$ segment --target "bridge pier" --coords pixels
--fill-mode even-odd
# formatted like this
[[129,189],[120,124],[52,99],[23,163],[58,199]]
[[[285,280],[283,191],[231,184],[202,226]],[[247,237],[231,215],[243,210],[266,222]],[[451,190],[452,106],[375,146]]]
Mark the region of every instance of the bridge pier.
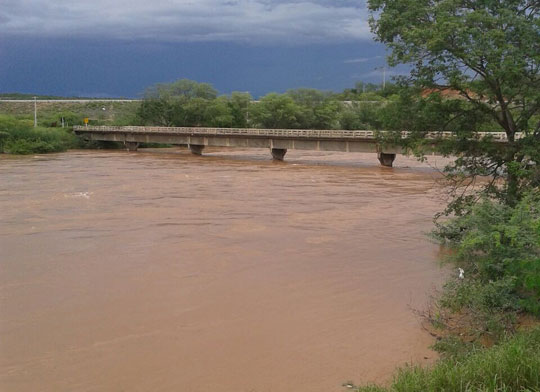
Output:
[[287,151],[287,149],[279,148],[271,148],[271,153],[274,160],[284,161],[284,157]]
[[127,151],[137,151],[139,144],[138,142],[131,142],[125,141],[124,144],[126,148]]
[[205,146],[203,145],[189,144],[189,149],[190,149],[192,154],[197,155],[202,155],[202,152]]
[[385,153],[379,152],[378,155],[378,159],[382,166],[391,167],[393,166],[393,161],[395,160],[396,154],[394,153]]

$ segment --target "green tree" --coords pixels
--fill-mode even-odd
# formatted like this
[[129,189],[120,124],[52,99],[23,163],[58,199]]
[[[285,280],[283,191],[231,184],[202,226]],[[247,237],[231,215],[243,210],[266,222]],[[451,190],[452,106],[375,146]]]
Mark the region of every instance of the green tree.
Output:
[[145,91],[143,100],[137,114],[139,121],[143,124],[166,126],[198,126],[205,125],[207,119],[206,114],[207,108],[211,101],[215,100],[217,96],[217,91],[210,85],[206,83],[200,83],[186,79],[182,79],[172,83],[166,84],[161,83],[151,86]]
[[229,128],[235,126],[235,118],[231,107],[229,98],[225,96],[222,96],[210,102],[204,113],[205,117],[204,121],[205,125],[213,127],[218,127]]
[[309,88],[300,88],[298,89],[291,89],[286,92],[286,95],[290,96],[297,104],[310,107],[315,107],[322,104],[327,100],[332,97],[332,93]]
[[233,120],[232,125],[233,127],[244,128],[249,126],[249,114],[250,106],[252,102],[252,98],[250,94],[245,92],[233,92],[230,97],[228,102]]
[[299,108],[299,112],[297,118],[299,128],[308,129],[334,129],[339,127],[338,116],[341,106],[335,99],[332,93],[322,91],[315,89],[299,88],[301,89],[287,90],[286,95],[292,98]]
[[356,81],[354,90],[359,94],[369,92],[376,92],[380,90],[382,90],[382,85],[378,85],[373,83],[357,82]]
[[301,115],[301,109],[290,96],[282,94],[270,93],[265,96],[250,109],[250,115],[253,122],[256,126],[264,128],[299,128],[299,119]]
[[[413,131],[417,134],[409,141],[410,146],[421,140],[427,131],[455,131],[455,138],[440,144],[443,153],[460,157],[446,169],[451,178],[469,183],[476,175],[487,176],[494,179],[483,190],[513,206],[527,189],[539,186],[538,163],[540,159],[540,23],[540,6],[538,1],[524,0],[369,0],[369,7],[372,12],[371,26],[378,39],[391,49],[389,65],[408,64],[411,68],[410,77],[401,79],[401,83],[413,88],[402,94],[401,102],[389,108],[394,110],[393,116],[405,120],[401,123],[395,121],[390,128]],[[492,131],[505,131],[508,141],[503,147],[497,142],[471,140],[473,134],[489,117],[496,126]],[[453,206],[461,206],[470,200],[470,196],[458,195]],[[457,92],[459,99],[449,99],[445,91]],[[504,180],[504,187],[495,186],[497,177]],[[522,132],[521,139],[515,136]]]
[[380,111],[383,106],[379,103],[370,101],[366,102],[358,101],[349,102],[343,103],[343,107],[340,113],[339,118],[340,128],[350,130],[375,130],[380,129],[381,125],[380,116]]

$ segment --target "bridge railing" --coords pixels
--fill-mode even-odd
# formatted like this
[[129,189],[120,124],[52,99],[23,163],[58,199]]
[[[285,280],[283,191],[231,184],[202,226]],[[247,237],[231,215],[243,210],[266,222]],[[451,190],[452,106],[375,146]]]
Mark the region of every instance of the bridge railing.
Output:
[[249,136],[272,137],[294,137],[317,138],[352,138],[373,139],[376,135],[375,131],[356,130],[352,131],[346,130],[316,130],[294,129],[268,129],[246,128],[213,128],[191,127],[156,127],[134,126],[75,126],[74,130],[78,132],[98,132],[139,133],[177,134],[188,135],[229,136]]
[[[353,139],[376,139],[378,135],[384,135],[385,131],[349,130],[317,130],[295,129],[267,129],[245,128],[214,128],[192,127],[166,127],[144,126],[74,126],[75,132],[124,133],[165,134],[200,136],[216,136],[273,137],[298,138]],[[494,141],[507,142],[507,135],[503,132],[476,132],[474,138],[481,139],[487,137],[491,137]],[[456,135],[452,132],[430,132],[425,137],[429,139],[435,139],[442,138],[447,139]],[[402,138],[408,138],[413,133],[405,131],[400,133]],[[517,134],[516,139],[520,138],[522,134]]]

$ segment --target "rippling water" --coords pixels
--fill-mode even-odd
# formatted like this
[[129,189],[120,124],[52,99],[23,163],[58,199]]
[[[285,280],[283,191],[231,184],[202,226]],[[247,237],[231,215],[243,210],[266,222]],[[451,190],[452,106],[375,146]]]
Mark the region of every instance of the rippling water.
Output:
[[410,360],[423,363],[436,357],[427,347],[432,342],[410,308],[425,306],[430,290],[442,280],[436,261],[438,248],[426,239],[432,216],[443,204],[437,194],[436,171],[400,156],[394,169],[379,167],[374,154],[346,154],[290,151],[284,163],[270,162],[267,150],[214,150],[199,158],[181,150],[131,153],[116,151],[78,151],[44,156],[0,157],[0,389],[8,391],[342,391],[343,381],[385,381],[394,367]]

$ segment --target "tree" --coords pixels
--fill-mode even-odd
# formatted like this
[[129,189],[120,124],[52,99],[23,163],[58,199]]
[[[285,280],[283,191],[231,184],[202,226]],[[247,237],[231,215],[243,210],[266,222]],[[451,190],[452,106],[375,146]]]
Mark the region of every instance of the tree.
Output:
[[301,108],[294,101],[291,97],[284,94],[280,95],[276,93],[270,93],[265,96],[256,104],[250,109],[250,114],[255,125],[265,128],[299,128],[299,120]]
[[230,104],[230,100],[225,96],[221,96],[216,99],[210,102],[210,103],[204,112],[205,117],[204,121],[206,125],[213,127],[224,127],[229,128],[235,126],[235,118]]
[[364,102],[360,101],[354,101],[350,102],[342,103],[342,108],[339,114],[340,129],[353,130],[367,130],[380,129],[381,125],[380,117],[380,113],[383,107],[383,100],[381,104],[371,101]]
[[[427,131],[455,131],[455,138],[440,145],[445,154],[460,156],[447,171],[453,179],[461,178],[472,184],[476,175],[484,175],[494,179],[483,190],[511,205],[515,204],[526,190],[540,185],[539,165],[540,153],[540,3],[536,0],[369,0],[369,7],[372,12],[371,26],[378,39],[390,48],[389,64],[393,66],[402,63],[411,66],[410,77],[402,78],[400,82],[414,90],[405,90],[401,102],[388,108],[404,110],[405,123],[419,141]],[[473,132],[490,118],[495,130],[505,131],[508,141],[505,145],[488,140],[480,141],[472,140]],[[462,195],[456,198],[455,207],[470,199]],[[450,99],[445,92],[457,92],[459,99]],[[504,187],[495,186],[498,178],[504,179]],[[393,129],[403,125],[394,123]],[[522,132],[521,139],[515,136]]]
[[181,79],[172,83],[165,84],[159,83],[150,87],[145,91],[143,100],[137,114],[139,119],[142,124],[148,124],[166,126],[202,126],[207,120],[205,114],[211,101],[215,100],[217,96],[217,92],[210,84],[197,82],[185,79]]
[[252,98],[250,94],[246,92],[232,92],[229,101],[229,105],[233,119],[233,125],[231,126],[242,128],[248,127],[249,117],[249,111],[252,100]]
[[291,97],[298,106],[300,110],[297,116],[298,124],[298,128],[309,129],[333,129],[338,128],[338,115],[341,108],[340,103],[336,101],[332,93],[321,91],[316,89],[300,88],[301,89],[288,90],[286,93],[287,96]]

